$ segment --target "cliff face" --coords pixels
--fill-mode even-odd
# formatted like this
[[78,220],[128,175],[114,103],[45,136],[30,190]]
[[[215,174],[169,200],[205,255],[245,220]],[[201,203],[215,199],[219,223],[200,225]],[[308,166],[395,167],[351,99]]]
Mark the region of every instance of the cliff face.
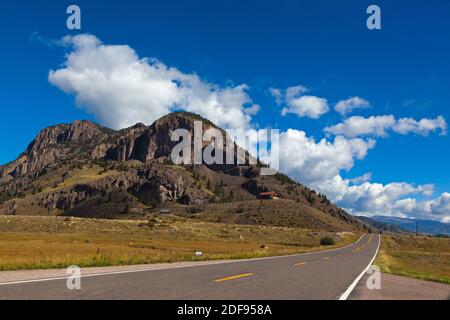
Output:
[[62,160],[71,156],[81,155],[87,149],[89,149],[108,136],[113,131],[88,121],[76,121],[71,124],[65,124],[49,127],[42,130],[30,144],[22,155],[16,160],[0,168],[0,178],[4,178],[8,176],[15,178],[22,176],[39,174],[43,169],[52,165],[55,161]]
[[63,124],[43,129],[30,145],[28,147],[25,153],[29,155],[36,155],[46,148],[51,146],[67,144],[74,142],[78,144],[83,144],[88,142],[96,136],[102,133],[106,133],[110,130],[101,127],[89,121],[76,121],[71,124]]
[[138,124],[130,128],[124,129],[117,133],[111,138],[112,142],[107,145],[107,150],[103,156],[110,160],[117,161],[138,160],[142,162],[150,161],[159,158],[169,158],[173,148],[178,142],[171,141],[170,133],[180,128],[188,130],[194,136],[194,122],[198,120],[202,121],[204,130],[214,126],[206,120],[184,113],[175,113],[158,120],[148,127],[142,124]]
[[111,130],[88,121],[81,121],[49,127],[41,131],[24,152],[15,161],[0,167],[0,214],[59,214],[113,218],[130,212],[139,213],[164,203],[177,203],[181,205],[202,205],[219,202],[239,202],[257,199],[260,192],[267,191],[274,191],[284,199],[290,199],[298,203],[318,210],[347,223],[358,225],[358,221],[331,203],[326,198],[280,174],[273,176],[260,176],[258,166],[246,165],[216,165],[174,166],[170,160],[170,154],[176,142],[171,141],[171,132],[180,128],[187,129],[194,137],[194,121],[202,121],[204,130],[215,126],[209,121],[188,113],[173,113],[158,120],[149,126],[140,124],[118,131]]

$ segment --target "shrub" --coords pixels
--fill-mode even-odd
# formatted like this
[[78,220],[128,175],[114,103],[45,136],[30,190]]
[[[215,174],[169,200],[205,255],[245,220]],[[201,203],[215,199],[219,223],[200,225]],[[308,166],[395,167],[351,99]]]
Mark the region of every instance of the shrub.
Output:
[[320,244],[323,246],[333,245],[335,244],[335,240],[330,236],[325,236],[320,239]]

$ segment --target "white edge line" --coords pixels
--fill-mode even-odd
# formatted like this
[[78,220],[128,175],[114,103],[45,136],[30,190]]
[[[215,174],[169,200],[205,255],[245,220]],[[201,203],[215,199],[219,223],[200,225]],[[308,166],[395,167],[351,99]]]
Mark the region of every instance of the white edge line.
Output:
[[356,278],[348,288],[339,298],[339,300],[347,300],[349,296],[355,288],[358,283],[364,275],[369,269],[376,258],[378,253],[381,241],[381,235],[379,235],[379,239],[377,249],[374,256],[367,267],[363,270],[361,274]]
[[[291,255],[277,256],[248,259],[235,260],[214,262],[215,261],[204,261],[208,263],[200,264],[196,264],[177,266],[169,266],[165,268],[153,268],[130,270],[118,271],[80,275],[80,278],[122,274],[145,272],[152,271],[165,270],[195,267],[208,266],[213,265],[244,262],[266,260],[271,259],[292,257],[308,255],[313,254],[319,254],[325,252],[329,252],[344,249],[357,244],[364,237],[364,233],[357,241],[346,246],[327,250],[295,254]],[[0,286],[29,283],[42,282],[68,279],[68,278],[72,276],[64,276],[60,277],[44,278],[39,279],[25,280],[8,282],[0,283]]]

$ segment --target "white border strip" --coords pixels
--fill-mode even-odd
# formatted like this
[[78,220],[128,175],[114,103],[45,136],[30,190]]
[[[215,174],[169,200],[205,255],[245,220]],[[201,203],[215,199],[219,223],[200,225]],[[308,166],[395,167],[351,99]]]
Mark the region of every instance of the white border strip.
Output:
[[349,296],[355,288],[358,283],[364,275],[369,269],[376,258],[378,253],[381,241],[381,235],[378,235],[379,240],[378,243],[377,249],[374,256],[367,267],[363,270],[361,274],[357,277],[349,287],[339,298],[339,300],[347,300]]
[[[292,255],[278,256],[257,258],[251,259],[236,260],[213,262],[215,261],[204,261],[207,263],[198,264],[194,264],[178,266],[171,266],[164,268],[151,268],[110,272],[81,275],[80,278],[94,277],[99,276],[113,275],[144,272],[163,270],[176,269],[195,267],[208,266],[215,265],[233,263],[258,261],[263,260],[301,256],[313,254],[317,254],[339,250],[341,250],[357,244],[364,237],[364,233],[357,241],[353,243],[343,247],[320,251],[303,253],[296,254]],[[0,283],[0,286],[19,284],[40,282],[60,280],[64,280],[69,278],[71,276],[61,276],[63,277],[44,278],[38,279],[24,280],[8,282]]]

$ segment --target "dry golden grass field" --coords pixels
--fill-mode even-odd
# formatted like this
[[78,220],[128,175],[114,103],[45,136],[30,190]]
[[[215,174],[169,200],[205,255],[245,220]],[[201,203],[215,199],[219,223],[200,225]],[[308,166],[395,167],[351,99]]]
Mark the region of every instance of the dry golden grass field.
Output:
[[383,272],[406,276],[445,283],[450,283],[450,238],[441,238],[406,236],[399,236],[383,235],[380,250],[376,262]]
[[[224,259],[238,259],[291,254],[326,249],[320,245],[320,238],[327,235],[335,237],[337,241],[334,247],[343,246],[355,241],[360,235],[353,233],[336,233],[296,228],[240,225],[204,222],[172,216],[157,216],[146,221],[89,219],[62,217],[11,216],[2,216],[0,220],[0,270],[36,269],[49,268],[63,268],[73,264],[84,267],[201,260]],[[204,253],[202,257],[195,257],[196,250]]]

